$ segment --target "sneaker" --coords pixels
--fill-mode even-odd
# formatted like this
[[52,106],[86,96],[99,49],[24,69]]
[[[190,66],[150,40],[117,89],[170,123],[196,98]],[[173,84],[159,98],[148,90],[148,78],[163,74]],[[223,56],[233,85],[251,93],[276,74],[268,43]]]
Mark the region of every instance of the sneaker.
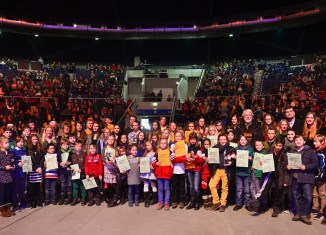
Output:
[[163,208],[163,203],[161,202],[160,202],[157,204],[157,208],[155,209],[160,210]]
[[178,206],[178,204],[176,203],[172,203],[172,209],[176,209]]
[[283,213],[288,214],[292,213],[289,211],[291,210],[284,210]]
[[273,210],[272,217],[276,218],[277,216],[278,218],[278,212],[274,211]]
[[317,215],[319,212],[318,210],[314,209],[312,209],[311,212],[311,214]]
[[245,209],[250,212],[254,211],[253,210],[252,206],[245,206]]
[[241,206],[237,205],[232,209],[235,211],[237,211],[241,209],[243,207]]
[[170,207],[169,204],[165,204],[164,207],[164,208],[165,211],[169,210]]
[[96,206],[101,206],[101,201],[96,201]]
[[320,213],[319,213],[312,219],[317,220],[323,220],[324,218],[324,216]]
[[52,202],[53,205],[57,205],[58,204],[57,201]]
[[87,200],[86,199],[82,199],[81,204],[81,206],[85,206],[87,204]]
[[44,206],[46,206],[50,205],[50,202],[48,201],[47,200],[44,204]]
[[216,211],[221,207],[221,203],[218,203],[214,204],[213,202],[211,209],[212,211]]
[[186,206],[185,205],[182,201],[181,203],[178,204],[180,205],[178,205],[180,209],[182,209]]
[[139,202],[135,202],[135,206],[139,206]]
[[308,225],[312,225],[312,222],[311,222],[309,217],[307,216],[301,216],[301,221],[306,224]]
[[15,207],[14,209],[13,207],[13,211],[16,213],[21,212],[20,208],[19,207]]
[[324,218],[321,222],[321,224],[326,225],[326,218],[324,216]]
[[297,214],[292,217],[292,221],[300,221],[300,215]]
[[88,203],[88,205],[89,207],[94,205],[95,204],[94,200],[90,200]]
[[133,207],[133,203],[128,203],[129,208],[130,207]]
[[226,206],[223,206],[223,205],[219,208],[219,212],[225,212]]

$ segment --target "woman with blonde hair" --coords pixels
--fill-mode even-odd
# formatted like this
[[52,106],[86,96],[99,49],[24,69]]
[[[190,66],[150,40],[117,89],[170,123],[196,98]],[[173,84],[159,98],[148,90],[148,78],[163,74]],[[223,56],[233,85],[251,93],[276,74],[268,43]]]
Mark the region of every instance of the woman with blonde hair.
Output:
[[46,153],[48,145],[52,143],[53,144],[56,146],[57,146],[57,142],[53,128],[50,126],[46,126],[44,129],[41,139],[42,149],[43,153]]
[[289,128],[290,127],[288,121],[285,119],[281,119],[278,124],[277,127],[278,131],[278,135],[282,138],[286,138],[287,136],[287,131]]
[[303,128],[303,132],[302,135],[307,139],[306,144],[312,148],[314,147],[313,144],[314,137],[316,136],[317,132],[317,117],[315,113],[313,112],[308,112],[306,115]]

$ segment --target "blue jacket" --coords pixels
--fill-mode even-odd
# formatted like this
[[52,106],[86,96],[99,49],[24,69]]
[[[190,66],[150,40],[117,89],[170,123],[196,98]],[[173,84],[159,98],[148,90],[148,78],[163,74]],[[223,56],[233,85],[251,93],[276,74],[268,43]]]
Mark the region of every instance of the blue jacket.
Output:
[[20,179],[26,177],[26,173],[22,171],[22,167],[20,167],[19,168],[18,163],[21,162],[21,157],[25,155],[27,155],[27,153],[24,149],[20,149],[17,147],[15,147],[11,152],[15,161],[15,170],[13,172],[13,179]]
[[[248,177],[250,176],[252,163],[253,161],[248,159],[248,167],[236,167],[236,175],[239,176],[248,176]],[[252,147],[248,145],[244,148],[243,148],[240,146],[237,147],[236,150],[248,150],[249,152],[249,156],[254,157],[254,151]]]
[[[304,145],[300,153],[295,147],[295,149],[289,152],[294,153],[299,153],[301,154],[302,158],[302,164],[305,165],[306,170],[299,170],[301,169],[296,170],[292,170],[291,179],[293,179],[295,172],[297,175],[297,182],[299,183],[310,184],[314,184],[314,181],[315,173],[318,167],[318,160],[316,155],[312,149],[308,146]],[[292,181],[293,180],[289,181],[292,182]]]

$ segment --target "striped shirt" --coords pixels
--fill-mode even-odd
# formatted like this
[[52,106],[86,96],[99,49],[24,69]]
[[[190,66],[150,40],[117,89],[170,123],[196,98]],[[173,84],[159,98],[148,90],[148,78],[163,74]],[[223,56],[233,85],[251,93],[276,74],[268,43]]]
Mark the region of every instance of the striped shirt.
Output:
[[42,182],[43,178],[42,172],[41,174],[40,174],[35,171],[31,171],[33,172],[29,172],[29,182],[32,183],[38,183]]

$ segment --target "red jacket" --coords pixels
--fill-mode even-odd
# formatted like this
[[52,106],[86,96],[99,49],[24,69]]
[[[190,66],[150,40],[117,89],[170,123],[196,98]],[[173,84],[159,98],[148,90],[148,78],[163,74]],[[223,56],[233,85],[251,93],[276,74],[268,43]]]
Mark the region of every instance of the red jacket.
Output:
[[[157,161],[154,161],[152,164],[153,169],[154,167],[154,174],[157,179],[170,179],[172,178],[173,168],[170,166],[158,166],[156,165]],[[156,152],[155,157],[157,160],[158,158],[158,156]]]
[[96,177],[96,178],[103,174],[103,167],[102,158],[100,154],[96,153],[95,155],[89,154],[85,157],[85,165],[84,167],[85,171],[85,175],[89,175],[91,177]]

